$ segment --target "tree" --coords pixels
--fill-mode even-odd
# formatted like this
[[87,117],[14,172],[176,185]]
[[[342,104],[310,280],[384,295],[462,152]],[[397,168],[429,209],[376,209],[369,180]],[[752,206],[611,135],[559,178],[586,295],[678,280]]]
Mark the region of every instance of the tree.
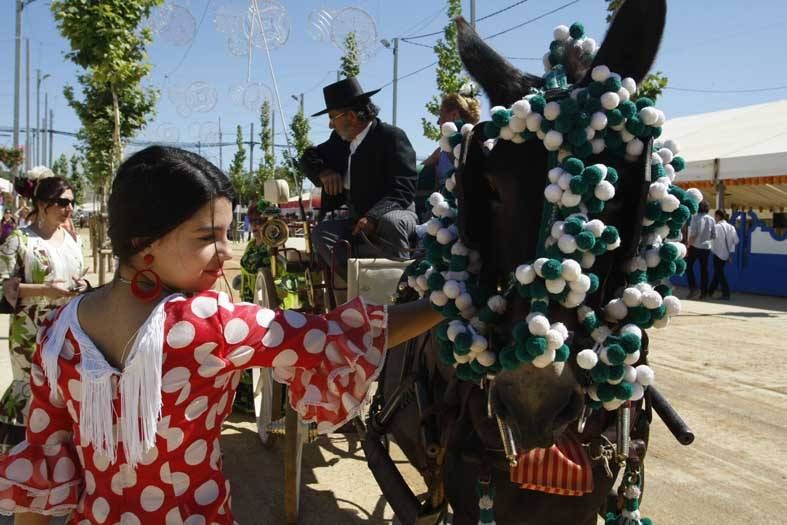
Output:
[[355,31],[351,31],[345,36],[344,43],[345,54],[341,57],[341,74],[346,78],[359,76],[360,70],[360,54],[357,42],[357,37]]
[[[456,36],[456,27],[453,21],[455,17],[461,15],[461,0],[448,0],[447,13],[450,22],[445,26],[443,38],[438,41],[433,48],[438,58],[438,63],[436,73],[436,82],[439,94],[433,97],[426,105],[428,112],[436,118],[439,114],[442,96],[453,93],[458,93],[461,86],[468,80],[461,74],[463,66],[458,51]],[[441,132],[432,119],[422,118],[422,123],[424,136],[433,140],[438,140]]]
[[299,161],[306,149],[313,145],[309,139],[310,125],[302,110],[300,111],[291,119],[290,132],[292,140],[292,145],[295,152],[294,156],[289,149],[284,152],[285,165],[286,169],[286,177],[292,188],[296,191],[298,196],[302,195],[304,178]]
[[[667,86],[668,82],[668,77],[664,76],[660,70],[656,72],[648,74],[640,83],[637,90],[637,95],[641,97],[647,97],[655,101],[662,93]],[[623,4],[626,0],[605,0],[608,4],[606,10],[607,10],[606,21],[611,22],[616,12]]]
[[53,163],[51,168],[54,174],[61,177],[68,178],[68,168],[69,170],[68,160],[65,154],[61,154]]
[[253,177],[245,170],[246,154],[246,149],[243,140],[242,128],[239,124],[236,129],[236,146],[237,148],[229,169],[228,175],[237,197],[241,203],[246,204],[252,201],[256,194],[256,186]]
[[257,182],[260,187],[264,181],[272,179],[274,175],[275,156],[274,155],[274,137],[272,136],[271,121],[271,112],[270,103],[266,100],[262,105],[260,109],[260,122],[261,130],[259,134],[262,157],[257,172]]
[[66,86],[64,94],[70,106],[75,109],[82,125],[78,135],[91,181],[103,199],[115,168],[122,158],[123,144],[145,125],[154,113],[157,92],[153,89],[143,89],[140,82],[153,68],[147,61],[146,46],[153,40],[148,28],[140,29],[141,22],[149,16],[152,8],[161,4],[164,0],[103,0],[99,2],[80,0],[52,0],[51,9],[61,35],[69,41],[70,50],[65,56],[86,72],[77,77],[82,87],[82,98],[78,100],[72,86]]
[[72,187],[75,199],[78,203],[83,203],[86,196],[86,187],[84,173],[80,170],[80,166],[82,163],[82,158],[73,153],[69,160],[70,170],[69,181]]

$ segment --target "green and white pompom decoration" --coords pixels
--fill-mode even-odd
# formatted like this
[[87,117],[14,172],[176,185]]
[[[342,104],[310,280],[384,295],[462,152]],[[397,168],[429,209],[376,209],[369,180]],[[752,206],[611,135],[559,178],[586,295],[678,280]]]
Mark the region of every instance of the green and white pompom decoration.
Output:
[[653,525],[653,521],[650,518],[642,517],[640,511],[640,503],[642,492],[640,485],[640,477],[639,472],[632,472],[628,465],[623,477],[621,490],[623,494],[623,508],[618,512],[610,512],[605,515],[604,525]]
[[494,506],[495,488],[489,483],[481,483],[480,480],[477,484],[476,489],[479,505],[479,518],[478,525],[496,525],[494,513]]

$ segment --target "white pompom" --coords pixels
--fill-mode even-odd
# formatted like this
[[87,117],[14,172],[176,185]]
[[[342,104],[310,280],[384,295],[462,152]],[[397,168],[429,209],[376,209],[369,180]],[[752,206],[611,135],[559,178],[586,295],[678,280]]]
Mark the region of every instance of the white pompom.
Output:
[[598,327],[591,332],[591,336],[593,340],[600,344],[604,342],[611,334],[611,330],[607,326],[603,325]]
[[531,334],[538,336],[546,336],[550,328],[550,324],[548,320],[544,315],[540,314],[529,316],[528,324],[528,328]]
[[649,190],[649,194],[650,200],[661,200],[666,197],[668,193],[668,189],[666,185],[656,182],[655,182],[650,185]]
[[432,236],[436,236],[437,232],[443,227],[441,222],[439,220],[432,218],[426,224],[426,230],[428,234]]
[[503,106],[499,105],[497,106],[493,106],[490,110],[490,115],[493,115],[501,111],[507,111],[507,109]]
[[631,94],[635,94],[637,90],[637,86],[635,80],[630,77],[625,77],[621,82],[622,86]]
[[496,360],[496,353],[489,351],[483,351],[477,355],[476,360],[482,365],[486,367],[492,366]]
[[454,357],[457,364],[465,364],[471,362],[473,359],[474,355],[470,353],[462,355],[455,353],[454,352]]
[[441,307],[446,305],[448,301],[448,298],[444,292],[438,290],[434,291],[430,294],[430,301],[431,303]]
[[515,102],[512,106],[513,115],[522,120],[525,120],[528,115],[531,111],[530,103],[526,100],[522,99]]
[[615,194],[615,189],[613,185],[605,180],[603,180],[597,184],[594,190],[595,197],[602,201],[607,201],[613,198]]
[[609,78],[610,74],[610,70],[607,66],[603,65],[598,66],[594,67],[591,73],[591,77],[593,81],[600,82],[605,82]]
[[549,170],[548,174],[548,178],[551,183],[557,183],[560,178],[565,172],[562,168],[556,167]]
[[563,336],[558,330],[550,329],[546,335],[547,345],[548,349],[556,350],[562,346],[565,338]]
[[526,130],[527,126],[526,125],[526,121],[524,117],[519,117],[515,115],[511,119],[508,126],[516,135]]
[[545,188],[544,193],[545,198],[551,203],[555,204],[560,201],[563,194],[563,190],[556,184],[550,184]]
[[515,144],[521,144],[527,141],[526,140],[521,134],[520,134],[516,133],[511,137],[511,142]]
[[541,271],[543,264],[545,264],[550,259],[543,257],[542,257],[535,260],[532,265],[534,270],[538,276],[543,277]]
[[637,374],[636,369],[631,366],[625,365],[624,368],[623,381],[630,383],[635,383]]
[[567,234],[562,234],[559,238],[557,242],[558,247],[562,253],[567,254],[571,254],[575,252],[577,248],[576,240],[575,240],[574,236]]
[[546,119],[552,121],[558,118],[560,114],[560,106],[558,102],[553,101],[546,104],[544,108],[543,114]]
[[558,151],[558,162],[562,163],[565,159],[573,155],[572,154],[571,152],[565,149],[562,149]]
[[648,268],[653,268],[657,266],[661,261],[661,259],[658,248],[654,248],[646,251],[645,256],[645,260]]
[[685,258],[687,254],[687,249],[686,245],[680,242],[672,242],[668,244],[673,244],[677,247],[679,251],[679,255],[681,258]]
[[627,144],[626,149],[626,154],[635,157],[637,157],[643,153],[644,149],[644,143],[640,139],[636,138]]
[[606,145],[604,139],[595,139],[591,141],[591,143],[593,154],[599,154],[603,152],[606,147]]
[[663,304],[665,305],[668,315],[672,316],[677,315],[681,312],[681,303],[679,299],[675,296],[668,296],[663,298]]
[[570,173],[564,172],[560,177],[557,182],[561,189],[565,191],[569,189],[572,176]]
[[[569,286],[572,290],[580,293],[584,293],[588,292],[591,285],[591,281],[589,277],[585,274],[579,274],[575,280],[569,282]],[[568,261],[563,261],[564,269],[565,267],[565,263]]]
[[703,198],[703,194],[702,193],[699,189],[695,188],[690,188],[686,191],[686,195],[697,203],[702,202]]
[[657,329],[662,329],[667,327],[670,323],[670,318],[666,316],[665,316],[660,319],[657,319],[653,321],[653,327]]
[[661,209],[665,212],[669,213],[674,211],[680,206],[680,202],[678,198],[673,195],[669,194],[662,199],[661,200]]
[[623,128],[620,132],[622,140],[623,140],[625,144],[630,142],[636,138],[636,136],[631,133],[627,130]]
[[467,123],[462,126],[461,130],[460,130],[463,137],[466,137],[473,130],[474,126],[474,125],[470,123]]
[[447,330],[447,335],[450,341],[454,341],[457,335],[466,331],[465,325],[462,321],[454,320],[449,323]]
[[613,299],[605,306],[605,314],[613,320],[620,320],[625,319],[628,313],[628,309],[625,304],[621,299]]
[[[458,309],[462,311],[472,307],[472,298],[469,293],[464,292],[459,294],[455,299],[455,303]],[[445,286],[444,291],[445,293]]]
[[556,351],[553,349],[547,349],[547,351],[542,354],[534,359],[533,358],[532,364],[537,368],[544,368],[548,366],[554,362],[556,355]]
[[535,112],[531,112],[526,118],[526,123],[528,131],[535,132],[540,131],[541,121],[542,123],[542,117],[539,113]]
[[449,137],[458,131],[457,125],[453,122],[444,122],[441,127],[441,133],[443,137]]
[[601,97],[601,103],[603,107],[607,110],[611,110],[617,108],[620,102],[620,96],[615,92],[605,92]]
[[612,400],[605,402],[602,403],[603,408],[608,411],[614,411],[618,409],[625,402],[624,400],[616,399],[612,399]]
[[451,192],[455,189],[456,183],[456,181],[453,175],[452,176],[447,179],[446,178],[445,185],[446,189]]
[[554,294],[558,294],[562,292],[566,284],[565,280],[561,278],[555,279],[549,279],[545,281],[546,288],[548,292]]
[[[600,361],[606,365],[610,365],[613,364],[609,361],[608,356],[608,348],[605,347],[600,350],[598,354],[599,358]],[[617,384],[620,380],[615,381],[611,380],[607,381],[611,384]]]
[[446,245],[453,241],[454,237],[451,231],[447,228],[442,228],[437,232],[436,239],[441,245]]
[[447,137],[441,137],[439,141],[439,144],[441,151],[446,152],[451,152],[452,148],[451,147],[450,142]]
[[435,206],[446,201],[445,197],[440,193],[438,192],[434,192],[430,195],[429,199],[429,203],[433,206]]
[[470,349],[472,353],[480,353],[487,349],[488,345],[488,341],[485,337],[478,334],[473,334],[472,341]]
[[594,401],[600,401],[597,391],[597,385],[593,384],[591,384],[586,390],[588,397]]
[[642,331],[637,325],[631,324],[625,324],[620,330],[621,335],[629,333],[636,335],[638,338],[642,339]]
[[554,40],[562,42],[567,40],[570,36],[570,29],[565,25],[558,25],[554,30],[553,34]]
[[595,130],[602,130],[607,127],[608,120],[606,114],[602,112],[595,112],[592,116],[590,126]]
[[605,227],[604,223],[601,220],[595,219],[588,221],[584,224],[583,229],[590,232],[597,238],[601,236]]
[[563,323],[559,322],[554,322],[556,323],[552,323],[550,329],[556,331],[561,334],[564,341],[569,338],[569,332],[567,328]]
[[546,52],[543,56],[542,58],[542,62],[544,67],[545,72],[549,72],[550,71],[552,67],[550,59],[550,52]]
[[632,386],[632,394],[629,400],[633,402],[641,400],[644,395],[644,388],[639,383],[633,383]]
[[630,354],[627,354],[624,359],[624,364],[628,365],[632,365],[636,364],[639,360],[640,356],[640,351],[638,350]]
[[540,128],[536,133],[536,137],[541,141],[543,142],[545,139],[545,134]]
[[649,126],[653,126],[656,122],[658,118],[658,110],[654,107],[643,107],[639,112],[639,117],[643,123]]
[[511,141],[514,135],[514,133],[510,127],[506,126],[501,128],[500,129],[499,139],[509,141]]
[[631,96],[631,95],[627,89],[623,87],[622,87],[617,91],[619,98],[620,96],[620,102],[622,103],[630,100]]
[[636,366],[637,376],[637,382],[643,386],[647,386],[653,384],[655,374],[651,368],[647,365],[643,365]]
[[585,128],[586,138],[589,141],[593,140],[596,134],[596,132],[592,127],[588,126]]
[[488,299],[487,305],[494,313],[501,314],[505,313],[507,306],[507,302],[505,298],[499,295],[494,295]]
[[515,276],[518,282],[523,285],[527,285],[531,283],[535,280],[536,273],[532,265],[526,264],[517,267],[515,272]]
[[663,160],[662,160],[661,156],[654,152],[654,153],[651,154],[651,164],[654,165],[659,165],[663,164]]
[[569,207],[573,207],[578,206],[581,201],[581,195],[575,194],[569,190],[563,192],[561,198],[561,202],[564,206]]
[[662,147],[657,153],[662,159],[662,160],[665,165],[670,163],[673,160],[674,156],[672,152],[669,148]]
[[564,307],[569,308],[575,308],[584,302],[586,298],[586,293],[577,291],[571,289],[568,294],[566,294],[565,298],[561,303]]
[[428,284],[426,276],[422,275],[416,278],[416,284],[418,288],[422,291],[427,291],[428,289]]
[[[627,307],[632,308],[640,305],[642,300],[642,293],[638,289],[633,287],[625,288],[622,295],[622,300]],[[630,326],[635,326],[633,325],[627,325]]]
[[408,276],[408,278],[407,282],[409,287],[414,289],[418,286],[417,285],[416,277],[412,276]]
[[470,252],[469,248],[462,243],[460,239],[451,247],[451,255],[458,255],[467,256]]
[[458,282],[454,280],[447,280],[443,286],[443,293],[450,299],[456,299],[460,294],[462,290]]
[[594,254],[588,251],[588,252],[583,253],[582,258],[580,262],[582,268],[587,269],[591,268],[595,262],[596,258]]
[[577,363],[579,367],[585,370],[589,370],[593,368],[597,364],[598,360],[598,356],[594,350],[590,349],[584,349],[577,354],[576,359]]
[[567,259],[562,262],[562,268],[561,277],[566,281],[570,283],[576,281],[582,274],[580,264],[576,261],[571,259]]
[[674,181],[676,173],[674,167],[670,164],[665,164],[664,167],[665,172],[665,176],[669,178],[670,181]]
[[563,134],[558,131],[554,130],[550,130],[545,134],[544,139],[544,147],[549,151],[557,151],[563,143]]
[[673,154],[673,155],[677,155],[680,151],[680,149],[679,145],[675,140],[671,139],[667,139],[662,143],[663,148],[666,148],[670,150]]
[[596,41],[592,38],[586,38],[581,41],[582,50],[586,53],[590,54],[594,54],[597,48]]
[[563,232],[564,222],[558,220],[553,223],[550,232],[551,236],[555,239],[559,239]]
[[658,308],[662,305],[663,300],[660,294],[654,290],[650,291],[642,294],[642,302],[643,306],[651,310]]
[[661,110],[657,110],[657,118],[654,124],[652,125],[655,127],[659,127],[659,128],[663,127],[666,122],[666,117],[665,113]]

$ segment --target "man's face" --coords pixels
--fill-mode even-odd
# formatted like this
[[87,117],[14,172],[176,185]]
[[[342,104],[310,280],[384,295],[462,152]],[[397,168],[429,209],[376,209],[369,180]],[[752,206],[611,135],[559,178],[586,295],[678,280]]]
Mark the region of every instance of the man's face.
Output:
[[329,110],[329,127],[334,130],[344,141],[350,142],[358,132],[355,132],[356,126],[356,117],[354,113],[347,109]]

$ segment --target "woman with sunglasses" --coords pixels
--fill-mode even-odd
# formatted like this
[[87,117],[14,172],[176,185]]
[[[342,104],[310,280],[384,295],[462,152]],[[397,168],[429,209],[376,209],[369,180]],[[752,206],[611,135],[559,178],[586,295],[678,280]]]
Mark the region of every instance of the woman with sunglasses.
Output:
[[84,264],[80,243],[63,228],[73,212],[73,191],[66,180],[53,174],[48,168],[35,168],[15,181],[15,189],[21,195],[31,199],[33,210],[27,217],[29,226],[14,230],[0,247],[0,277],[5,297],[13,309],[10,325],[9,346],[14,379],[0,401],[0,453],[24,439],[24,425],[30,392],[29,378],[38,329],[49,312],[66,302],[86,285],[82,280]]

